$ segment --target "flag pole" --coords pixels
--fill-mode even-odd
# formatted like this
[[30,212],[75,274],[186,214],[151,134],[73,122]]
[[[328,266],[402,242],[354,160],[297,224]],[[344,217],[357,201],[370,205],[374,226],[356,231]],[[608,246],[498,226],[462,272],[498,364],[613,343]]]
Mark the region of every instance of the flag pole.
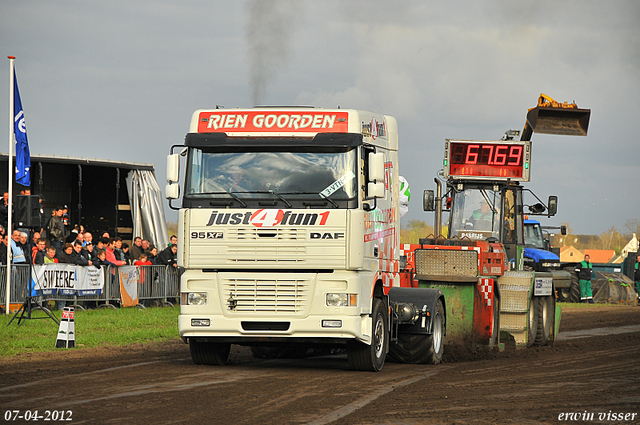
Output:
[[10,241],[12,216],[12,199],[13,155],[14,133],[14,117],[15,113],[14,108],[14,64],[15,56],[8,56],[10,63],[10,81],[9,104],[9,142],[8,165],[8,203],[7,207],[8,211],[8,219],[6,233],[9,237],[9,242],[7,246],[6,271],[6,287],[5,310],[5,314],[10,314],[10,300],[11,278],[11,266],[10,262],[11,256],[11,245]]

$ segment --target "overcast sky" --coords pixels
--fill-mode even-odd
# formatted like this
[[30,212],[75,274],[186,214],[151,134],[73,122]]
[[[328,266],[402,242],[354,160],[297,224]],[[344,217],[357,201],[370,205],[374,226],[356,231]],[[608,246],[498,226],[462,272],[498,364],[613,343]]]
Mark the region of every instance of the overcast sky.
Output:
[[[193,111],[200,108],[270,105],[302,105],[364,109],[397,117],[400,134],[400,172],[410,181],[412,192],[410,211],[402,222],[417,219],[432,223],[433,213],[422,213],[422,190],[434,188],[433,179],[441,165],[445,138],[499,140],[507,129],[522,129],[528,108],[535,106],[540,93],[593,110],[588,137],[533,135],[532,181],[528,185],[542,200],[553,194],[559,197],[558,215],[542,224],[570,223],[575,233],[598,234],[614,226],[623,231],[629,219],[640,219],[638,120],[640,116],[640,3],[636,1],[543,0],[527,1],[284,1],[81,1],[23,0],[0,3],[0,52],[17,57],[15,63],[32,153],[91,157],[155,164],[158,183],[164,188],[164,159],[172,144],[182,144]],[[5,145],[0,151],[8,151],[9,59],[0,67],[1,101]]]

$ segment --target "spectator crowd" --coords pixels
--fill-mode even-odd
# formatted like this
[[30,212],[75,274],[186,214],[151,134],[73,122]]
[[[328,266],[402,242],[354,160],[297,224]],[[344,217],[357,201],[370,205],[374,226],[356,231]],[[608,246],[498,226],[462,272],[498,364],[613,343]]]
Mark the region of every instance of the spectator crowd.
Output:
[[80,225],[75,225],[70,231],[66,205],[54,209],[48,223],[38,229],[17,227],[10,236],[6,234],[7,220],[7,204],[8,194],[5,192],[4,202],[0,202],[0,264],[7,265],[7,250],[11,249],[11,264],[30,264],[65,263],[87,266],[160,265],[177,267],[177,237],[172,234],[168,247],[160,250],[145,239],[135,237],[131,246],[119,237],[110,237],[109,232],[105,232],[97,239]]

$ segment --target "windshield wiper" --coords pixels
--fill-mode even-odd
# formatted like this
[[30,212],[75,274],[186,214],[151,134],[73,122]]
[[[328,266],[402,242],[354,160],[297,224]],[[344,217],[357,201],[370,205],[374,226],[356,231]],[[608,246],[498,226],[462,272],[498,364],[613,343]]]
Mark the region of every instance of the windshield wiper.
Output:
[[234,194],[232,192],[220,191],[218,192],[202,192],[194,193],[193,195],[199,196],[200,195],[217,195],[224,194],[228,195],[234,199],[236,201],[242,205],[242,207],[246,208],[247,204]]
[[324,199],[325,199],[331,203],[335,208],[339,208],[339,205],[328,197],[328,196],[323,195],[322,193],[318,193],[318,195]]
[[243,192],[241,193],[260,194],[270,194],[275,196],[279,198],[288,208],[292,208],[293,207],[291,203],[286,199],[276,192],[271,190],[266,190],[268,191],[251,191]]
[[276,196],[282,201],[283,201],[288,208],[292,208],[292,204],[279,194],[276,192],[270,190],[270,191],[267,192],[270,193]]
[[494,205],[489,199],[488,195],[486,194],[485,189],[480,189],[480,191],[485,201],[486,201],[490,208],[493,213],[496,214],[498,213]]
[[231,192],[226,192],[226,194],[230,195],[232,198],[242,205],[243,208],[246,208],[247,206],[247,204],[234,194]]
[[304,195],[317,195],[321,197],[322,199],[327,201],[332,204],[335,208],[339,208],[339,206],[336,202],[320,193],[316,192],[285,192],[279,193],[270,191],[268,192],[261,192],[257,191],[255,192],[250,192],[253,193],[271,193],[280,198],[283,202],[287,203],[287,204],[289,208],[293,207],[281,196],[281,194]]

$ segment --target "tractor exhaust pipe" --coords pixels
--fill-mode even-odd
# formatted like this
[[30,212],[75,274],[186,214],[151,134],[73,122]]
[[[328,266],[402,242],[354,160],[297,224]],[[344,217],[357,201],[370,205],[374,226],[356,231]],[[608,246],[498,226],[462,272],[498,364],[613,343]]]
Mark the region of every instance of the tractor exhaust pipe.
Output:
[[434,227],[434,235],[437,239],[441,235],[442,217],[442,182],[437,178],[434,179],[436,186],[435,208]]

